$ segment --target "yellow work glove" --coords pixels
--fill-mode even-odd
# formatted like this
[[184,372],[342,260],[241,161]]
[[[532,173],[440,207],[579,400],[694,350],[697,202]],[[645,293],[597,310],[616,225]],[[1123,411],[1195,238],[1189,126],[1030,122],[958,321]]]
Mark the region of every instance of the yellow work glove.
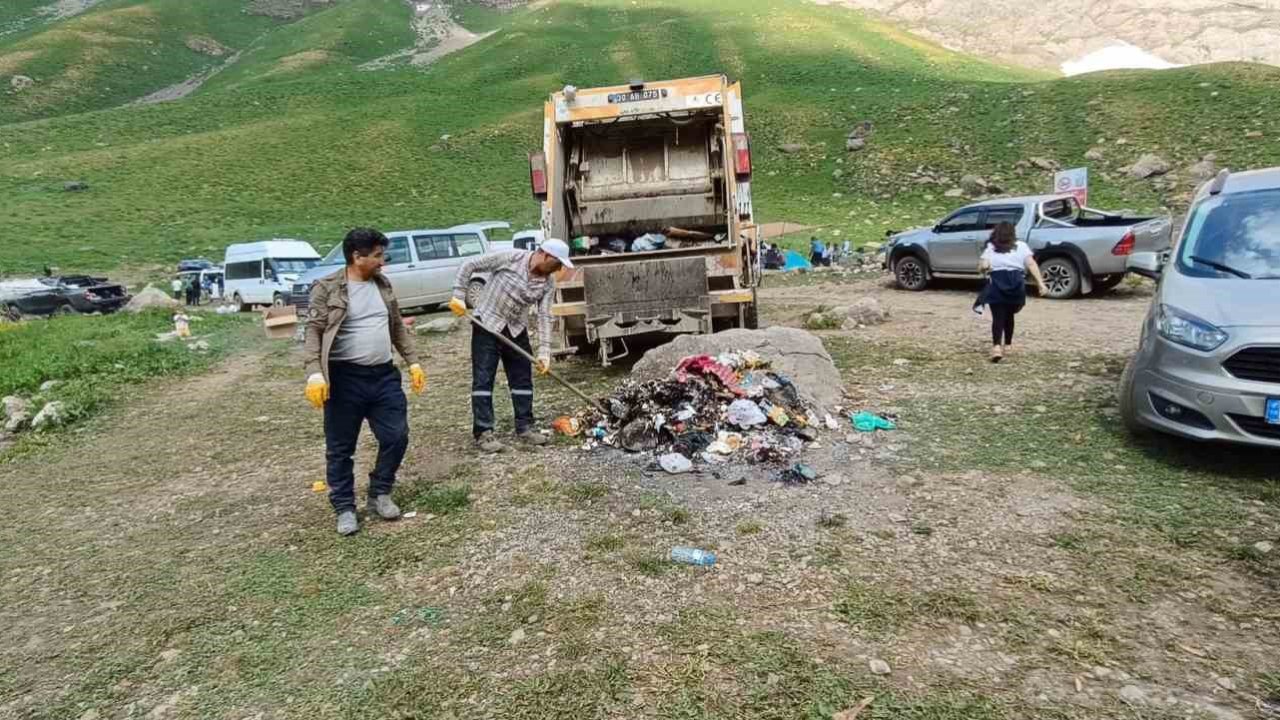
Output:
[[452,298],[447,305],[455,316],[460,317],[466,315],[466,307],[465,302],[457,298]]
[[425,390],[427,382],[427,376],[420,364],[415,363],[409,367],[410,379],[410,384],[412,391],[416,394],[420,394]]
[[306,398],[315,409],[322,409],[329,398],[329,386],[324,377],[321,373],[315,373],[308,378],[305,393]]
[[536,370],[539,375],[546,375],[550,372],[551,362],[551,357],[545,355],[538,358],[535,367]]

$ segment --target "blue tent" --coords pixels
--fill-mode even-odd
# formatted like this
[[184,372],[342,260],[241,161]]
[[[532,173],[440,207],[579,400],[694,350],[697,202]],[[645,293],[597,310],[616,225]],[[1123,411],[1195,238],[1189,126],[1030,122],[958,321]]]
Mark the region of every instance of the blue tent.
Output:
[[782,270],[788,272],[798,270],[811,270],[812,266],[811,262],[799,252],[792,250],[785,251],[785,261]]

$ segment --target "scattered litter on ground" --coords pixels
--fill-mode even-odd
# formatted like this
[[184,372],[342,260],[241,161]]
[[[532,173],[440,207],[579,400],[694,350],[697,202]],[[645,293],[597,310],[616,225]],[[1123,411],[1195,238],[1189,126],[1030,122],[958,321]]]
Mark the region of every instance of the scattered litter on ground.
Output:
[[671,474],[681,474],[693,471],[693,464],[686,456],[678,452],[666,453],[659,458],[659,463],[663,470]]
[[402,518],[405,519],[412,519],[417,517],[417,511],[411,511],[403,513]]
[[682,547],[673,547],[668,558],[674,563],[702,566],[712,566],[717,562],[717,557],[714,552],[697,548],[680,546]]
[[552,424],[553,429],[559,434],[572,437],[580,434],[582,427],[582,423],[576,418],[569,416],[560,416]]
[[433,607],[421,607],[417,608],[403,608],[391,617],[391,624],[397,626],[418,623],[434,627],[440,625],[444,618],[444,612],[441,608]]
[[760,467],[768,479],[788,483],[810,483],[819,474],[798,459],[807,447],[818,447],[819,430],[836,424],[829,414],[821,415],[791,378],[773,369],[769,360],[754,351],[729,350],[716,355],[704,354],[681,357],[665,379],[644,381],[630,377],[599,403],[610,410],[607,416],[592,408],[574,418],[560,417],[552,425],[561,434],[576,435],[579,428],[591,428],[581,447],[588,450],[604,446],[635,453],[653,452],[660,467],[671,475],[695,471],[698,466],[750,465]]
[[865,411],[861,411],[854,414],[850,418],[854,426],[858,431],[867,433],[879,430],[892,430],[896,429],[896,424],[884,417]]
[[316,493],[323,493],[328,491],[328,487],[326,481],[315,481],[312,485],[312,491]]

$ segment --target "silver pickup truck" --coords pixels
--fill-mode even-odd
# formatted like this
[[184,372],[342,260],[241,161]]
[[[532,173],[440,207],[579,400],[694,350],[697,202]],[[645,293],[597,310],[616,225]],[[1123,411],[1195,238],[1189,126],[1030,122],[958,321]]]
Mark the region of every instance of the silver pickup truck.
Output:
[[1041,267],[1051,298],[1062,299],[1106,291],[1121,283],[1127,271],[1127,259],[1135,253],[1163,253],[1169,249],[1172,225],[1170,217],[1130,217],[1080,206],[1072,195],[1047,195],[989,200],[959,208],[933,227],[910,230],[890,236],[885,249],[885,264],[893,273],[899,287],[913,291],[924,290],[934,277],[979,277],[978,261],[993,228],[1002,221],[1015,224],[1018,237],[1029,245]]

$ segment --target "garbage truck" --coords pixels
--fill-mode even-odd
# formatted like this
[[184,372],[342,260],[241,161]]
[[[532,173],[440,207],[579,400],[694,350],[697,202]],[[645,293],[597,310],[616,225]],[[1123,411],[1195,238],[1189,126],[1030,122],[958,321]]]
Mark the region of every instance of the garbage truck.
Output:
[[595,351],[605,366],[629,354],[628,339],[757,327],[756,291],[763,271],[752,201],[750,139],[745,127],[741,84],[721,75],[583,89],[567,85],[544,104],[543,150],[530,154],[530,180],[534,197],[541,202],[543,234],[569,242],[575,267],[558,275],[553,308],[560,352]]

